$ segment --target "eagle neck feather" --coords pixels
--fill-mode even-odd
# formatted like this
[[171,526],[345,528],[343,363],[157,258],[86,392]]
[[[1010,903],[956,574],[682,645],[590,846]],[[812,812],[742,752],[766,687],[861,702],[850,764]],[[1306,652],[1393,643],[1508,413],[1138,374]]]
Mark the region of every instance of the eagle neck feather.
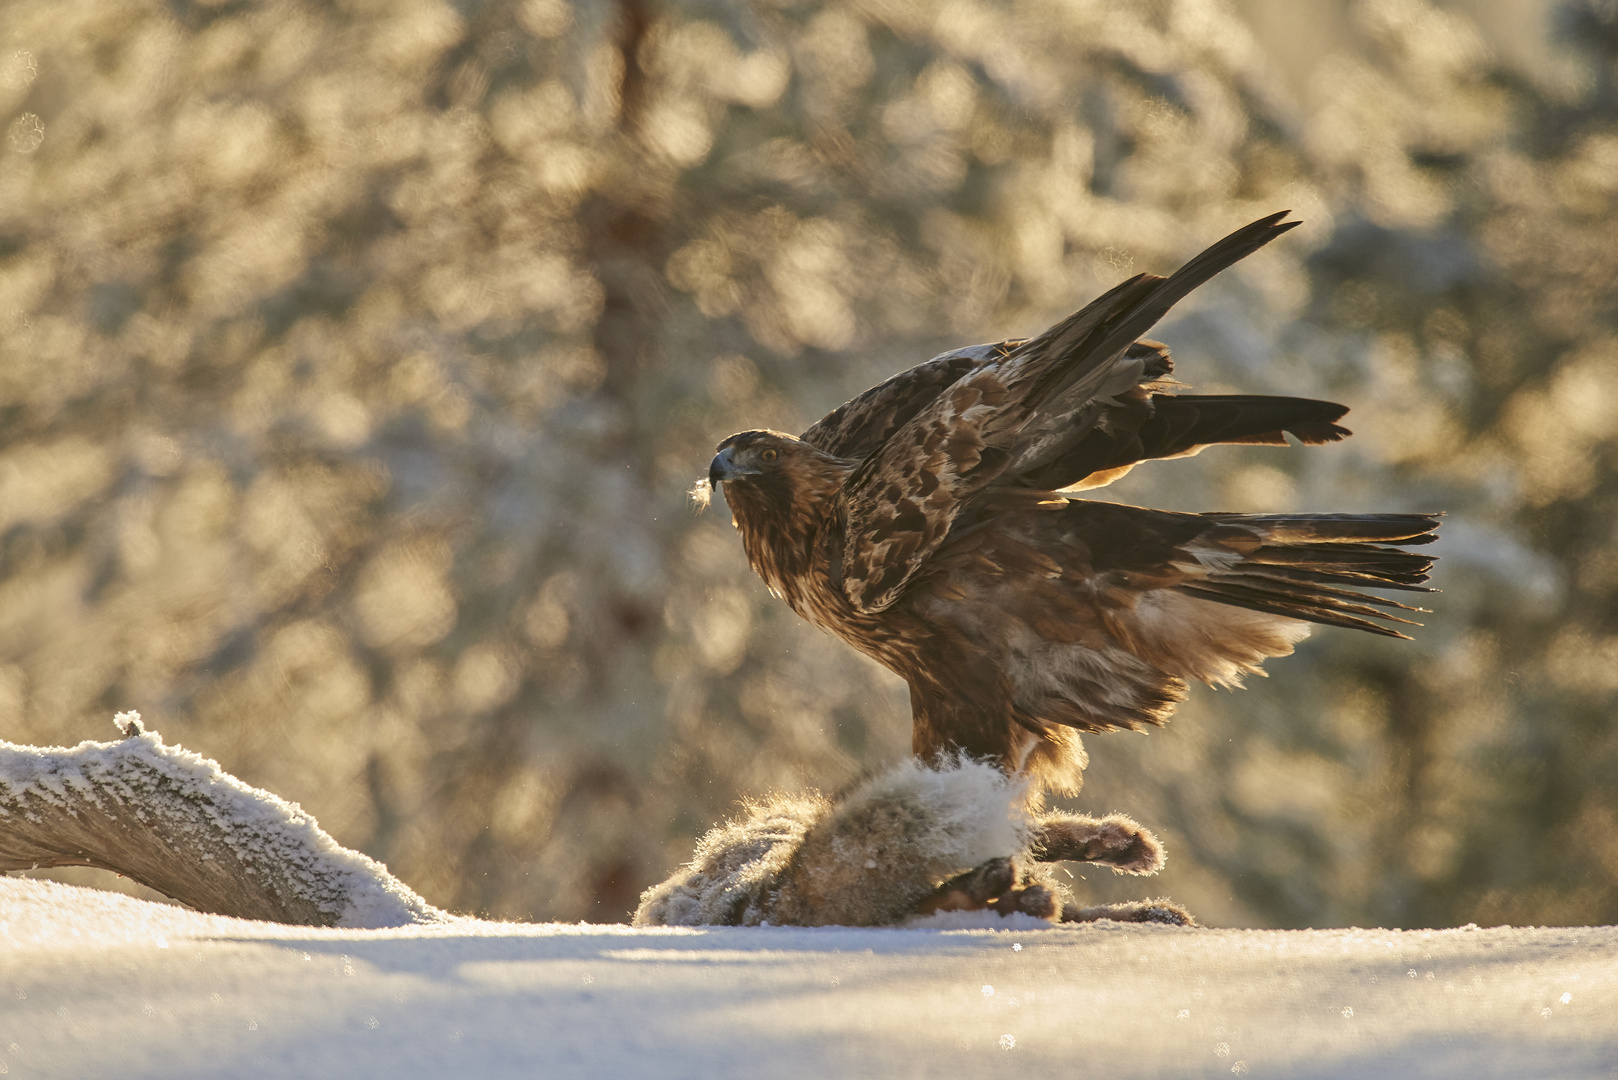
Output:
[[841,488],[853,466],[823,454],[810,458],[796,459],[769,476],[750,478],[747,484],[729,484],[726,493],[749,563],[774,593],[786,601],[796,612],[816,622],[806,601],[816,567],[815,549],[825,529],[838,527]]

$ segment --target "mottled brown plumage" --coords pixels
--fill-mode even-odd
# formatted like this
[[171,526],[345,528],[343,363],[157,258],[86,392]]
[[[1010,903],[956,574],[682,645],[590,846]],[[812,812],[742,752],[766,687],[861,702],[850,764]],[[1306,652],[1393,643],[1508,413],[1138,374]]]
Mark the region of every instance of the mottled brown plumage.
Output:
[[1182,514],[1077,499],[1071,493],[1112,482],[1142,460],[1190,455],[1213,443],[1285,445],[1288,432],[1307,445],[1341,440],[1343,405],[1297,398],[1177,395],[1167,348],[1138,338],[1193,288],[1295,225],[1282,213],[1257,221],[1213,245],[1169,278],[1138,274],[1036,338],[960,349],[901,373],[833,411],[797,438],[767,429],[737,433],[721,443],[708,482],[724,488],[750,564],[794,611],[902,675],[911,688],[914,751],[925,758],[962,750],[1062,789],[1076,789],[1085,757],[1076,733],[1161,724],[1185,695],[1188,680],[1232,686],[1267,658],[1287,654],[1315,622],[1398,636],[1391,610],[1420,610],[1355,591],[1359,587],[1421,590],[1432,558],[1399,548],[1433,540],[1434,516]]

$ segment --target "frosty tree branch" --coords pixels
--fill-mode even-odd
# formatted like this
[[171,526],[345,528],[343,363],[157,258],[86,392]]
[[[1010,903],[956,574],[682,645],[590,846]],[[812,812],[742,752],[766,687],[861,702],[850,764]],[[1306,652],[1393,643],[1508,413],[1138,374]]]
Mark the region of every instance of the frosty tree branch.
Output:
[[364,928],[444,921],[452,917],[429,904],[369,857],[341,846],[302,809],[225,773],[217,764],[144,731],[137,713],[120,713],[116,721],[125,738],[115,742],[85,742],[73,748],[23,746],[0,741],[0,871],[75,865],[97,867],[130,877],[200,911],[279,923]]

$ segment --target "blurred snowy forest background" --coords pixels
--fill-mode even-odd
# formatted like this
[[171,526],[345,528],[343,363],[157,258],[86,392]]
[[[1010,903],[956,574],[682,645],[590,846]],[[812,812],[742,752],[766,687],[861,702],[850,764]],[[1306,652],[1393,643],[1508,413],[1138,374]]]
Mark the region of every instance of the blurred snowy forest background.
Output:
[[155,730],[309,809],[339,840],[379,858],[436,905],[503,918],[619,920],[708,825],[771,786],[835,788],[907,751],[904,686],[774,603],[746,565],[722,507],[697,517],[684,497],[721,437],[744,426],[798,430],[857,390],[948,347],[1037,331],[1134,271],[1163,271],[1248,219],[1289,207],[1308,223],[1203,290],[1157,330],[1198,389],[1324,396],[1351,405],[1352,441],[1310,450],[1229,449],[1138,470],[1107,497],[1182,510],[1447,510],[1433,615],[1409,643],[1326,629],[1239,694],[1198,690],[1166,731],[1089,738],[1093,768],[1075,807],[1133,814],[1168,841],[1170,866],[1159,880],[1075,880],[1098,901],[1167,891],[1212,924],[1270,926],[1618,923],[1618,7],[1609,0],[1138,0],[598,0],[5,0],[0,18],[0,739],[44,744],[109,737],[112,711],[139,708]]

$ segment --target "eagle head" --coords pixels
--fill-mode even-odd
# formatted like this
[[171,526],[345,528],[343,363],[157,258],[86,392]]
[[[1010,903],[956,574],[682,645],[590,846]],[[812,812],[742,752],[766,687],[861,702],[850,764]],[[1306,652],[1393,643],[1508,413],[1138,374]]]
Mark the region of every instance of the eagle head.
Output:
[[726,500],[751,565],[772,589],[795,606],[800,595],[797,580],[805,571],[813,536],[829,523],[843,485],[857,463],[837,458],[794,436],[774,430],[761,429],[736,433],[719,444],[705,482],[699,480],[691,495],[705,507],[713,491],[724,483]]
[[724,440],[719,446],[708,473],[710,491],[717,488],[718,484],[750,477],[764,477],[779,469],[784,456],[805,445],[792,436],[779,432],[761,429],[737,433]]
[[738,432],[720,443],[710,465],[706,482],[699,481],[691,493],[698,503],[705,506],[713,490],[725,483],[726,498],[734,514],[750,518],[762,513],[797,519],[819,515],[836,495],[856,463],[839,459],[790,434],[766,429]]
[[[706,508],[715,489],[722,483],[742,483],[747,490],[740,495],[768,498],[771,494],[789,499],[793,481],[787,472],[790,460],[801,457],[803,451],[814,453],[809,446],[793,436],[777,431],[762,429],[735,433],[720,444],[710,466],[706,481],[700,480],[692,487],[691,496],[700,508]],[[726,491],[737,495],[734,486]]]

